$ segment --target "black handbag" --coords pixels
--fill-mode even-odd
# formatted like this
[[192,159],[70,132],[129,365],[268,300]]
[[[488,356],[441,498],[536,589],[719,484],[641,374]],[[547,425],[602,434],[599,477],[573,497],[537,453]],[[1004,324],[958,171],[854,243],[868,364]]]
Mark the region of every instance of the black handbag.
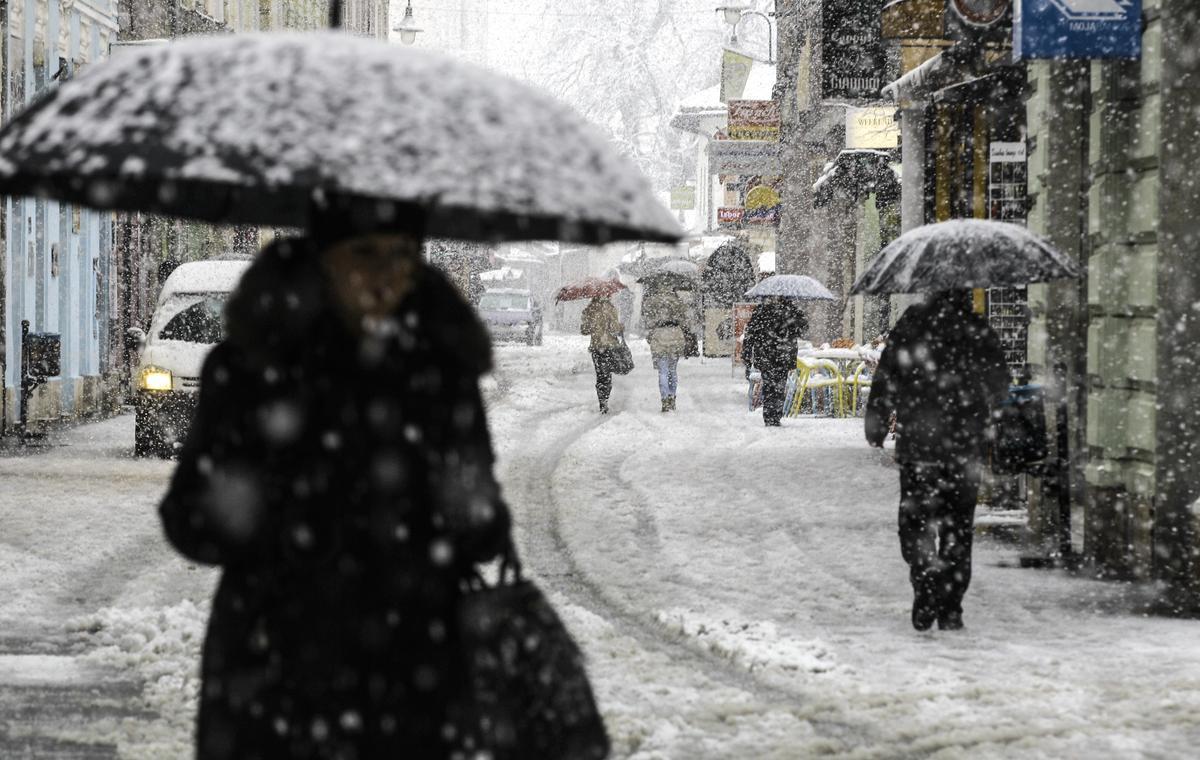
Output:
[[583,655],[546,598],[533,582],[523,577],[514,550],[510,550],[496,585],[488,586],[479,581],[460,600],[458,615],[460,641],[465,657],[465,671],[468,693],[457,710],[458,741],[469,757],[483,751],[495,759],[553,758],[557,760],[600,760],[608,755],[611,746],[585,671]]
[[684,357],[697,357],[700,355],[699,348],[699,342],[695,333],[690,330],[683,329],[685,346]]
[[1048,453],[1047,434],[1043,390],[1041,386],[1035,385],[1012,386],[1008,396],[994,412],[994,436],[992,464],[993,471],[1002,474],[1015,474],[1025,471],[1031,464],[1045,459]]
[[625,375],[630,373],[634,368],[634,364],[631,350],[626,343],[622,334],[619,338],[619,344],[608,351],[608,365],[611,372],[618,375]]

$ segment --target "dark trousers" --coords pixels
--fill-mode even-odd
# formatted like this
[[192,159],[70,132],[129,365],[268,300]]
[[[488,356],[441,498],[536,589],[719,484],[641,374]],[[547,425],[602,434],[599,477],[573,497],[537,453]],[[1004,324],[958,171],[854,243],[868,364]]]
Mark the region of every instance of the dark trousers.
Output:
[[899,514],[899,533],[902,556],[910,567],[910,578],[917,601],[937,610],[940,615],[951,613],[962,614],[961,602],[970,582],[974,514],[980,481],[980,464],[973,460],[906,463],[901,466],[901,498]]
[[596,378],[595,385],[599,402],[604,405],[610,396],[612,385],[612,376],[607,351],[598,351],[592,350],[591,355],[595,370]]
[[782,418],[787,379],[789,374],[789,368],[768,368],[761,369],[762,381],[762,392],[763,420],[766,425],[779,425]]

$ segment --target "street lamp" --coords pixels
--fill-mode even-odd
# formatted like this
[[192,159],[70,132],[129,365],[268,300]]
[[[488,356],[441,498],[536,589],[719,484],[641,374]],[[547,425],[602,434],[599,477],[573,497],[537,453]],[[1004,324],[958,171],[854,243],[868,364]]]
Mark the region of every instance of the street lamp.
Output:
[[423,31],[415,25],[411,3],[411,0],[408,1],[404,17],[400,24],[393,29],[399,33],[401,42],[406,45],[412,45],[415,41],[417,33]]
[[725,23],[731,26],[735,26],[740,20],[743,13],[749,10],[749,6],[739,5],[730,5],[726,6],[719,6],[716,10],[724,15]]
[[751,9],[747,6],[741,5],[725,5],[717,7],[716,11],[722,13],[725,23],[732,27],[732,42],[737,43],[737,26],[740,21],[747,16],[758,16],[764,19],[768,26],[768,64],[775,64],[774,55],[774,25],[771,20],[771,16],[765,13]]

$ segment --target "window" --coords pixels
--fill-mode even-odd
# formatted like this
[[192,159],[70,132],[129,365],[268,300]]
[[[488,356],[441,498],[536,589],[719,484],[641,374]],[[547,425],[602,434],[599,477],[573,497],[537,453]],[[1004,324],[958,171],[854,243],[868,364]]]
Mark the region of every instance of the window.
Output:
[[200,300],[184,309],[170,319],[160,332],[158,337],[163,340],[172,340],[204,344],[218,343],[222,338],[221,312],[224,306],[224,297],[204,296]]

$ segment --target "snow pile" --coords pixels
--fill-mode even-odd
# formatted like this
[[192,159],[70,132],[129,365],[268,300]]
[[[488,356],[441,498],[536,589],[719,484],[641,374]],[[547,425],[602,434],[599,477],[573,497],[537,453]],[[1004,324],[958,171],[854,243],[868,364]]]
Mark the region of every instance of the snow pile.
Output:
[[186,599],[176,605],[167,607],[107,608],[72,620],[68,625],[69,631],[87,634],[94,648],[82,657],[84,661],[132,673],[144,682],[143,697],[147,706],[168,721],[187,724],[182,736],[189,736],[199,692],[199,672],[200,652],[209,611],[208,601],[198,604]]
[[693,640],[705,649],[729,660],[751,672],[757,672],[771,669],[791,673],[829,673],[838,667],[833,653],[820,641],[804,641],[783,637],[775,624],[769,621],[738,622],[726,619],[717,619],[680,608],[659,611],[656,617],[658,623],[672,632]]

